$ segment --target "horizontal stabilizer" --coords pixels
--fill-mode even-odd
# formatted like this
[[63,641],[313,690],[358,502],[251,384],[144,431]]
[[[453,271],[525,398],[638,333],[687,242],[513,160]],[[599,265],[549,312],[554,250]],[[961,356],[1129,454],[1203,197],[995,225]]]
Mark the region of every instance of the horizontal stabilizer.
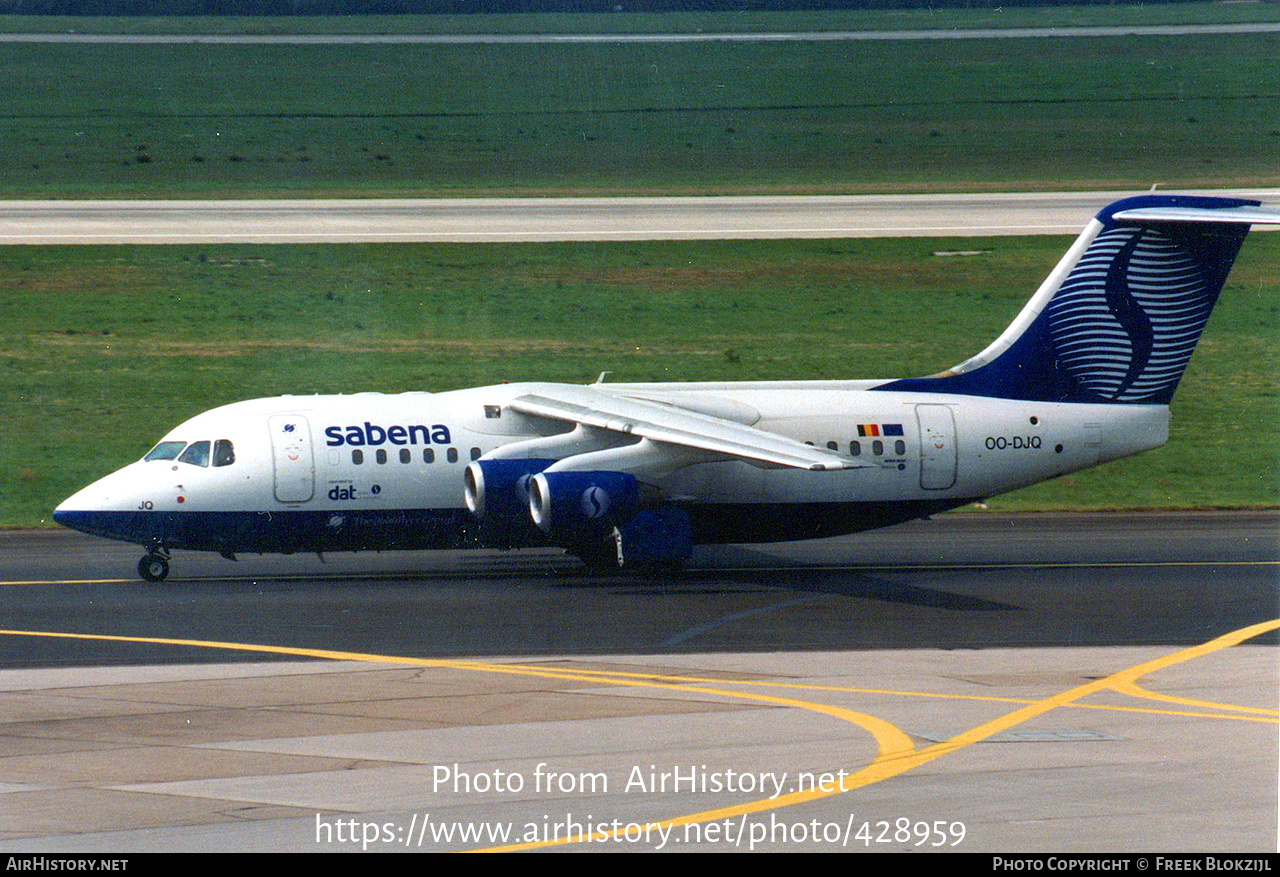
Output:
[[1198,208],[1169,206],[1128,209],[1111,214],[1114,220],[1126,222],[1188,222],[1242,224],[1280,224],[1280,212],[1258,206],[1246,206],[1215,208]]

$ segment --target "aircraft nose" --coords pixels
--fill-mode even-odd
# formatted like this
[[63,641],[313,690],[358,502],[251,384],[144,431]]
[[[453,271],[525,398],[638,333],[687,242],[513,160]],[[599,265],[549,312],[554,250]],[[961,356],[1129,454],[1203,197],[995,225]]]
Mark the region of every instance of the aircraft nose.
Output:
[[101,512],[100,503],[95,503],[94,499],[100,499],[99,493],[96,489],[97,481],[66,499],[55,508],[52,515],[54,522],[67,528],[101,536]]
[[67,528],[84,532],[89,532],[82,522],[85,513],[66,509],[61,505],[54,510],[52,515],[54,522]]
[[54,509],[53,519],[56,523],[67,528],[103,537],[131,541],[135,522],[132,514],[133,508],[129,501],[132,473],[120,470],[94,482],[67,498]]
[[54,521],[65,526],[66,522],[74,519],[75,512],[86,510],[86,493],[95,486],[91,484],[70,496],[57,505],[53,512]]
[[71,510],[68,506],[65,500],[53,510],[52,516],[54,521],[63,526],[70,526],[69,522],[73,516]]

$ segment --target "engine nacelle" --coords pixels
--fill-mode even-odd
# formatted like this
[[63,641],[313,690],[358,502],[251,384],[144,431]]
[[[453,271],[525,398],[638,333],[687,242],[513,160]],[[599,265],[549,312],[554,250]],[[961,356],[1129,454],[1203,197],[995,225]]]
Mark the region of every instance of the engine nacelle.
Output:
[[691,519],[687,512],[669,505],[639,512],[631,521],[616,526],[615,536],[618,561],[621,566],[643,569],[647,566],[678,565],[689,559],[693,552]]
[[568,471],[537,474],[530,480],[528,510],[535,524],[544,532],[567,536],[594,532],[603,533],[633,518],[639,509],[640,489],[636,477],[628,473],[601,471]]
[[479,520],[492,523],[528,522],[529,509],[529,486],[531,478],[552,464],[554,459],[504,459],[475,461],[469,464],[464,473],[464,501],[469,511]]

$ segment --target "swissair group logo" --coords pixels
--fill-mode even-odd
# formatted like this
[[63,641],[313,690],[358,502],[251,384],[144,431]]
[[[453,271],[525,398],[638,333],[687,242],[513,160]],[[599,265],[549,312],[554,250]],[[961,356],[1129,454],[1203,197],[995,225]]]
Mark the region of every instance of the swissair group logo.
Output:
[[1168,236],[1154,229],[1116,228],[1102,233],[1091,245],[1047,307],[1049,326],[1058,362],[1086,388],[1107,401],[1141,401],[1176,386],[1213,308],[1203,264]]
[[610,505],[610,497],[607,491],[597,485],[593,485],[585,490],[582,495],[581,508],[584,515],[591,519],[599,519],[607,513]]

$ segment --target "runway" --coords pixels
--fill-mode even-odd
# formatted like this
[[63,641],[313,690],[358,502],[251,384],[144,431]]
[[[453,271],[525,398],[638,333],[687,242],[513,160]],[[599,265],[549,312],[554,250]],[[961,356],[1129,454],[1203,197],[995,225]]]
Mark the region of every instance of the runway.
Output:
[[64,532],[0,533],[0,596],[6,632],[0,636],[0,849],[7,851],[281,850],[501,848],[1054,851],[1275,851],[1277,838],[1277,512],[1010,516],[956,513],[883,531],[812,543],[703,549],[688,576],[673,582],[591,577],[556,553],[434,553],[225,559],[177,553],[170,582],[157,587],[132,580],[138,550]]
[[[979,236],[1077,233],[1102,206],[1139,192],[1105,192],[925,195],[620,198],[425,199],[201,201],[0,201],[0,244],[132,244],[248,242],[252,243],[453,242],[691,239],[835,238],[903,236]],[[1191,193],[1253,198],[1270,203],[1280,202],[1280,189],[1196,191]]]

